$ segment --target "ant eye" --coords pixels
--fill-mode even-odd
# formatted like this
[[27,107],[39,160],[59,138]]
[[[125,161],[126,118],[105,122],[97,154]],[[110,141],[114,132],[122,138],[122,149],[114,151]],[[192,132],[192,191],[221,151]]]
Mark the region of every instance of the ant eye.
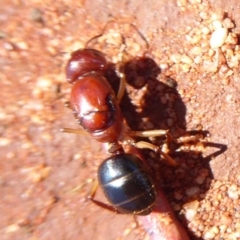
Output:
[[94,132],[103,131],[109,127],[114,123],[114,112],[110,111],[93,111],[88,113],[83,117],[81,118],[80,123],[87,131],[94,133]]

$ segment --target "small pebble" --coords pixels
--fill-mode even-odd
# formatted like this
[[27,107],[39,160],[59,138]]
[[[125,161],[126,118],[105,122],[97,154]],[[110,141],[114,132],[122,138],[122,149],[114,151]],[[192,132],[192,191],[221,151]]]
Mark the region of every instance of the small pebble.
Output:
[[27,43],[22,41],[23,42],[19,42],[16,44],[19,49],[24,50],[28,50],[29,48]]
[[186,55],[182,55],[181,57],[181,61],[182,63],[191,64],[193,62],[191,58],[190,57]]
[[208,27],[204,27],[202,28],[202,32],[204,35],[208,35],[210,32],[209,28]]
[[202,53],[202,48],[200,46],[196,46],[191,49],[191,53],[195,55],[198,55]]
[[212,26],[214,30],[216,30],[222,28],[222,22],[218,20],[216,20],[212,22]]
[[1,147],[9,145],[11,142],[11,140],[7,138],[1,137],[0,140],[0,145]]
[[182,194],[178,192],[174,192],[174,197],[176,200],[180,200],[184,197],[183,196]]
[[177,3],[177,4],[179,7],[186,6],[188,2],[187,0],[178,0]]
[[232,222],[232,218],[229,214],[225,213],[223,214],[222,215],[220,221],[222,225],[229,226],[230,226]]
[[229,29],[234,28],[234,23],[230,20],[232,19],[226,18],[223,20],[223,24],[224,28]]
[[18,231],[20,228],[18,224],[13,224],[11,225],[10,225],[5,228],[5,232],[8,233],[12,233]]
[[185,216],[188,221],[192,221],[195,217],[197,213],[197,210],[199,206],[199,201],[195,200],[197,201],[193,201],[188,203],[184,205],[184,208],[186,212],[185,211]]
[[220,28],[216,30],[212,33],[210,40],[210,45],[212,49],[215,49],[222,46],[224,43],[227,37],[228,32],[227,29],[223,28]]
[[41,22],[42,24],[43,20],[43,12],[39,9],[35,8],[30,12],[30,16],[31,20],[38,22]]
[[225,232],[227,228],[227,226],[225,225],[220,225],[219,227],[220,233],[225,233]]
[[13,44],[9,42],[5,42],[4,44],[3,42],[3,48],[7,50],[7,51],[11,51],[14,50],[14,45]]
[[42,76],[37,79],[37,84],[36,84],[38,88],[43,89],[47,89],[53,85],[51,84],[53,84],[51,79],[48,77]]
[[229,197],[230,198],[234,200],[237,200],[239,197],[239,192],[235,190],[229,189],[228,189],[227,193]]
[[214,239],[214,238],[216,234],[214,232],[213,228],[210,228],[204,235],[204,239],[208,240],[209,239]]
[[202,184],[205,180],[205,176],[198,176],[195,180],[198,184]]
[[197,195],[198,194],[200,190],[199,187],[191,187],[189,188],[185,191],[186,194],[191,197]]

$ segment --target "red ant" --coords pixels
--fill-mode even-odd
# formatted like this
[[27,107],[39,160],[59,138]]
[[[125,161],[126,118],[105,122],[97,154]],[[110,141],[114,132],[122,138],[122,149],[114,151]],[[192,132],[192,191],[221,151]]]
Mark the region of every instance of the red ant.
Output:
[[[108,143],[108,151],[112,156],[104,161],[100,166],[98,171],[99,181],[102,188],[107,198],[118,211],[123,213],[144,214],[150,213],[153,205],[157,197],[157,190],[151,177],[140,159],[133,155],[127,154],[123,151],[122,143],[132,145],[141,148],[150,148],[157,151],[169,160],[172,164],[176,165],[175,161],[158,147],[146,142],[135,142],[130,136],[148,136],[164,135],[168,133],[166,130],[143,131],[145,132],[130,131],[125,125],[118,102],[120,101],[119,96],[123,96],[122,89],[118,92],[117,97],[111,87],[104,75],[107,69],[108,64],[103,54],[95,49],[81,49],[72,53],[71,57],[67,64],[66,69],[67,81],[73,84],[70,99],[70,106],[73,110],[75,116],[86,131],[98,141]],[[79,132],[78,130],[64,129],[65,132]],[[122,74],[120,80],[124,81],[124,75]],[[94,202],[93,196],[95,192],[93,192],[91,197]]]
[[[160,154],[172,165],[176,166],[176,162],[165,152],[159,147],[147,142],[135,142],[132,137],[146,137],[167,135],[167,140],[171,139],[167,130],[135,131],[131,131],[126,125],[120,109],[119,104],[125,89],[125,75],[119,71],[120,87],[116,96],[111,86],[105,76],[108,69],[108,63],[104,56],[101,52],[94,49],[84,48],[73,52],[66,66],[66,76],[69,83],[73,84],[70,97],[70,106],[80,125],[94,138],[99,141],[107,144],[107,151],[111,156],[102,162],[98,170],[98,180],[93,187],[89,198],[98,205],[112,211],[119,213],[139,215],[147,215],[153,211],[155,207],[159,202],[167,208],[168,214],[172,215],[166,200],[163,195],[155,184],[150,172],[144,159],[140,158],[136,152],[133,155],[134,149],[130,154],[124,151],[123,145],[128,144],[137,148],[149,148]],[[98,182],[111,206],[98,201],[94,199],[98,184]],[[77,130],[65,128],[64,132],[78,133],[82,134],[83,130]],[[178,225],[177,228],[181,228],[174,217],[172,216],[171,221]],[[175,239],[188,239],[184,231],[180,230],[184,237]]]

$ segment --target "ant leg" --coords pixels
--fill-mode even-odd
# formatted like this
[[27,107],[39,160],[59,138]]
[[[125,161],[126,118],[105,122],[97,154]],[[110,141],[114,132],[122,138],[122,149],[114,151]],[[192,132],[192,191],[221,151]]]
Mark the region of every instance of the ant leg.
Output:
[[142,141],[138,141],[140,142],[134,143],[134,147],[135,146],[141,149],[145,148],[155,151],[157,153],[158,153],[163,156],[165,160],[167,160],[168,163],[173,166],[177,166],[178,165],[176,161],[174,161],[174,159],[169,156],[165,151],[162,150],[164,149],[159,149],[161,148],[157,146],[147,142]]
[[125,74],[121,72],[118,73],[118,74],[120,78],[120,82],[118,91],[117,96],[117,100],[119,104],[123,96],[125,91],[125,87],[126,83]]
[[189,135],[178,137],[180,138],[172,139],[173,142],[174,140],[174,142],[179,144],[183,143],[196,142],[200,141],[200,139],[203,139],[203,135],[202,134],[199,134],[195,135]]
[[122,67],[123,69],[122,63],[127,61],[123,58],[126,58],[126,54],[125,52],[126,46],[124,37],[121,34],[122,42],[122,43],[119,55],[118,56],[118,64],[116,64],[116,70],[117,74],[120,79],[119,87],[117,95],[117,100],[119,104],[124,94],[126,86],[126,82],[125,73],[124,75]]
[[83,135],[88,135],[88,134],[85,130],[81,129],[77,129],[67,128],[63,128],[59,130],[62,132],[69,133],[71,133]]
[[108,210],[112,212],[120,214],[120,212],[119,212],[112,206],[107,204],[94,199],[95,196],[98,188],[99,186],[99,184],[97,180],[95,179],[92,186],[91,190],[87,198],[93,202],[95,204],[100,207]]
[[203,139],[203,135],[199,134],[198,135],[184,136],[181,137],[177,139],[172,139],[173,142],[179,145],[182,144],[181,146],[174,151],[178,152],[191,152],[189,151],[198,152],[203,152],[204,148],[204,143],[200,140]]
[[130,24],[135,30],[143,40],[144,41],[146,45],[147,51],[149,50],[149,43],[145,36],[144,36],[134,24]]
[[175,150],[175,152],[190,152],[201,153],[203,152],[205,148],[205,144],[204,143],[199,141],[199,142],[193,145],[189,144],[186,144],[186,143]]
[[172,140],[173,139],[171,135],[168,130],[164,130],[159,129],[159,130],[140,131],[130,131],[129,134],[130,136],[145,137],[150,137],[163,136],[165,135],[167,139],[165,144],[164,142],[162,149],[159,147],[150,143],[143,141],[142,141],[135,143],[131,143],[135,146],[141,149],[143,148],[147,148],[159,153],[167,160],[169,164],[173,166],[177,166],[177,164],[167,153],[169,152],[168,145]]
[[103,28],[103,29],[100,34],[97,35],[88,40],[86,44],[85,43],[85,48],[88,48],[88,46],[90,43],[98,38],[102,37],[106,31],[109,25],[112,23],[116,22],[116,20],[109,20],[105,25]]
[[93,181],[93,185],[92,185],[90,193],[89,193],[87,198],[91,200],[94,199],[95,195],[97,191],[98,186],[99,188],[99,183],[96,179]]
[[156,130],[140,131],[129,131],[129,135],[137,137],[153,137],[162,136],[166,135],[166,137],[172,139],[172,138],[168,130],[164,130],[158,129],[160,130]]

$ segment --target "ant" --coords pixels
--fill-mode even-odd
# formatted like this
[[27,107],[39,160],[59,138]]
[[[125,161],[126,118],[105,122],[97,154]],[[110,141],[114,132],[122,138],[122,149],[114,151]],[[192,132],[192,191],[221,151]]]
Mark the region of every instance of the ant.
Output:
[[[107,150],[112,156],[102,162],[98,170],[98,181],[108,200],[114,207],[114,211],[122,213],[145,215],[150,213],[157,197],[157,189],[151,175],[146,167],[136,155],[125,153],[122,144],[129,144],[139,148],[150,148],[161,154],[175,166],[175,161],[158,147],[146,142],[136,142],[130,137],[135,136],[147,136],[166,135],[169,133],[165,130],[143,131],[130,131],[125,123],[118,102],[119,104],[125,88],[121,87],[125,83],[124,74],[120,74],[120,88],[116,97],[112,88],[105,77],[105,74],[108,68],[108,64],[103,54],[97,50],[85,48],[73,52],[66,66],[66,76],[69,83],[73,84],[70,97],[70,106],[73,110],[73,112],[79,123],[92,137],[101,142],[107,143]],[[98,186],[95,186],[90,195],[90,199],[100,206],[104,205],[93,199]],[[63,132],[82,133],[82,131],[65,128]],[[104,207],[108,209],[113,209],[108,206]]]
[[[173,140],[168,130],[131,131],[124,120],[119,104],[124,93],[126,81],[124,74],[120,71],[121,66],[118,67],[116,72],[120,80],[119,88],[116,95],[106,77],[106,73],[109,67],[109,65],[103,53],[97,50],[89,48],[83,48],[73,52],[66,66],[66,76],[67,80],[72,86],[69,105],[82,128],[98,141],[106,143],[107,147],[107,151],[111,156],[103,161],[98,169],[98,179],[92,188],[89,198],[96,204],[104,208],[117,213],[131,214],[136,215],[147,215],[151,213],[157,200],[159,189],[155,184],[151,173],[145,160],[139,157],[136,152],[127,153],[124,149],[124,145],[129,145],[136,149],[148,148],[158,153],[173,166],[177,166],[177,164],[168,154],[167,144]],[[136,142],[132,137],[146,137],[163,136],[166,135],[166,143],[161,147],[142,141]],[[99,184],[111,205],[105,204],[94,199]],[[72,133],[83,134],[83,130],[65,128],[61,131]],[[93,39],[100,36],[100,34],[90,40],[86,45]]]

